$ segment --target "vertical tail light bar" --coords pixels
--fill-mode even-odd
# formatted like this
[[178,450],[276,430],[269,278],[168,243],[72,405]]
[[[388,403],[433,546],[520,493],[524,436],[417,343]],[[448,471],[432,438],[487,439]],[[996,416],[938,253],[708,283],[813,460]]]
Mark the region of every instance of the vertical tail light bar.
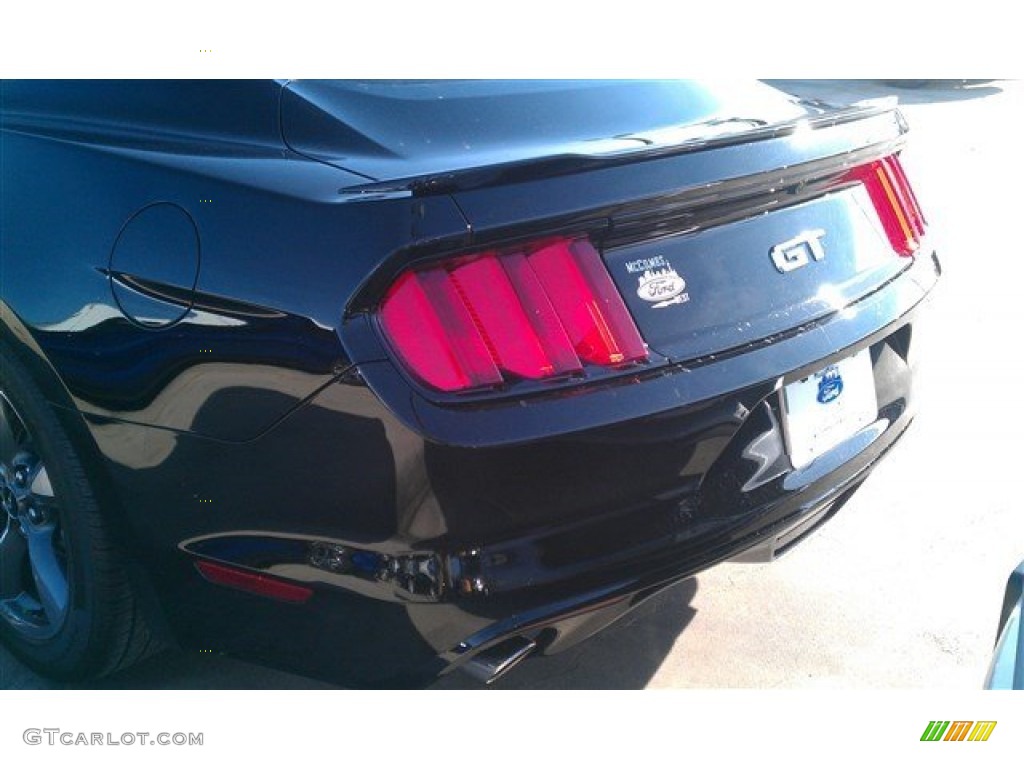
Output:
[[893,248],[900,256],[911,257],[917,250],[925,231],[926,221],[897,155],[892,155],[856,168],[845,177],[863,184],[878,214],[884,230]]
[[558,241],[540,248],[530,255],[529,262],[548,295],[578,355],[585,361],[600,365],[616,365],[646,358],[646,349],[631,317],[593,245],[587,240]]
[[438,390],[450,392],[496,386],[510,380],[564,377],[582,373],[586,364],[607,367],[618,367],[647,360],[647,348],[593,245],[587,240],[562,238],[538,243],[509,253],[489,252],[460,257],[403,273],[386,293],[378,313],[382,331],[404,365],[421,380]]

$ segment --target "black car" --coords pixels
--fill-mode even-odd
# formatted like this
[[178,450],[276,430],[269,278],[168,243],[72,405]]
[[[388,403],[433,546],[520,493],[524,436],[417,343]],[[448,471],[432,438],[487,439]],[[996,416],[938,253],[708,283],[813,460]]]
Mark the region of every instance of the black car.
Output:
[[0,636],[16,655],[42,674],[73,679],[110,673],[169,643],[231,653],[350,685],[408,685],[461,668],[489,681],[532,653],[554,653],[596,632],[666,586],[726,559],[770,559],[788,550],[836,512],[912,421],[917,312],[941,273],[901,160],[906,124],[892,106],[804,103],[759,84],[722,86],[688,82],[420,81],[252,82],[3,82],[0,370]]

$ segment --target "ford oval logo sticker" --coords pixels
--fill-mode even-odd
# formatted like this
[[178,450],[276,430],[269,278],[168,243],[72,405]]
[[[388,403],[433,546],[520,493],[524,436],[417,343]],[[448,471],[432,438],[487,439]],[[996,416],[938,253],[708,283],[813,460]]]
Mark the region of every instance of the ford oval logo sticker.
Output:
[[687,303],[691,297],[685,292],[686,282],[678,273],[664,255],[659,254],[654,256],[639,259],[625,263],[626,271],[631,275],[638,276],[639,285],[636,291],[638,297],[652,304],[652,308],[662,308],[670,305]]
[[824,370],[821,374],[821,378],[818,385],[817,401],[822,404],[827,404],[837,399],[843,391],[843,381],[841,375],[837,366],[831,365]]
[[684,292],[687,282],[670,266],[661,269],[645,271],[639,279],[637,294],[641,299],[653,303],[655,308],[660,308],[672,304],[683,303],[689,299]]

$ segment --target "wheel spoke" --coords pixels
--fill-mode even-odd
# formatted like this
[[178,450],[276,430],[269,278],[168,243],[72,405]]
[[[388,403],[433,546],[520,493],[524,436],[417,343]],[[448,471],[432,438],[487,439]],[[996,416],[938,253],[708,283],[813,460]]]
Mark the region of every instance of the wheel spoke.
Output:
[[22,579],[24,572],[24,560],[27,554],[27,546],[24,538],[13,522],[9,522],[0,538],[0,600],[16,596],[23,591]]
[[42,606],[51,625],[58,626],[62,620],[69,601],[69,591],[67,579],[54,548],[55,528],[52,524],[37,528],[30,528],[27,535],[29,556],[32,574]]

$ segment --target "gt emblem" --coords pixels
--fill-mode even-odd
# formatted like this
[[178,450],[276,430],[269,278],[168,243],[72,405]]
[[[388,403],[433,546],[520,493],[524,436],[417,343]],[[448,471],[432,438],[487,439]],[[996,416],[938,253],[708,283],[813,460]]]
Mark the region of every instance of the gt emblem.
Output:
[[787,273],[808,264],[811,259],[815,261],[823,261],[825,254],[822,239],[826,232],[820,228],[803,233],[792,239],[774,246],[770,253],[773,264],[780,273]]

